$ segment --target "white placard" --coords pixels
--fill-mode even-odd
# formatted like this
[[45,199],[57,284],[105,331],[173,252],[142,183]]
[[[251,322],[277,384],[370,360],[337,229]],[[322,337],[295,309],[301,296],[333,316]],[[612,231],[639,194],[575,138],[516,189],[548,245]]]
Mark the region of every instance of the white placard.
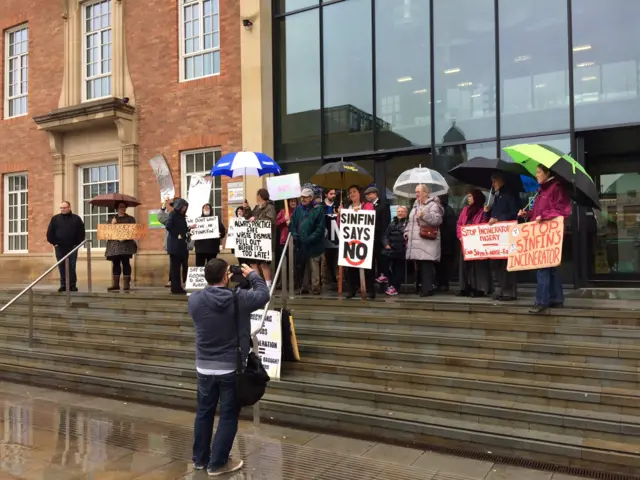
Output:
[[507,259],[508,255],[509,235],[510,227],[518,223],[514,221],[512,222],[499,222],[492,225],[486,224],[460,226],[463,256],[465,261],[493,259]]
[[338,265],[348,267],[367,269],[372,269],[373,252],[375,239],[375,211],[363,211],[343,210],[340,215],[340,229]]
[[261,220],[251,221],[237,218],[233,232],[235,253],[237,258],[249,259],[265,261],[272,261],[272,237],[271,222],[267,220]]
[[236,216],[230,219],[225,238],[225,249],[236,249],[235,236],[235,226],[238,219]]
[[[263,327],[257,335],[258,343],[258,354],[267,372],[272,380],[280,379],[280,372],[282,343],[281,312],[274,310],[268,310]],[[251,314],[251,325],[252,331],[259,327],[264,310],[257,310]]]
[[190,182],[187,198],[189,205],[186,216],[191,222],[202,215],[202,209],[204,205],[210,202],[210,197],[212,186],[212,176],[191,175]]
[[227,184],[228,198],[227,200],[229,204],[242,203],[244,202],[244,188],[242,182],[232,182]]
[[299,198],[301,195],[301,191],[300,178],[298,173],[267,178],[267,188],[269,192],[270,198],[272,201],[285,200],[293,198]]
[[200,290],[204,289],[207,285],[204,275],[204,267],[189,267],[186,281],[185,290]]
[[173,199],[175,196],[175,189],[170,170],[163,155],[159,154],[150,159],[149,163],[159,184],[161,202],[164,202],[166,198]]
[[218,216],[212,216],[210,217],[199,217],[194,220],[195,228],[191,228],[191,239],[194,240],[215,239],[220,238],[219,225]]

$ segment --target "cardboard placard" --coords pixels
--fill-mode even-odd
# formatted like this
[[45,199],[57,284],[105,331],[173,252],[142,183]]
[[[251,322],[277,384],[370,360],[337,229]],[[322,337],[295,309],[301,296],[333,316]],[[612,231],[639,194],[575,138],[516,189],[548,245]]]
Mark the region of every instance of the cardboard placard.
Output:
[[218,216],[212,216],[210,217],[199,217],[194,220],[195,228],[191,228],[191,239],[194,241],[199,240],[220,238],[219,225]]
[[285,200],[293,198],[299,198],[301,195],[301,191],[300,178],[298,173],[267,178],[267,188],[269,192],[270,198],[272,201]]
[[486,224],[461,226],[461,240],[464,258],[465,261],[493,259],[505,259],[508,257],[509,241],[509,232],[514,225],[518,225],[516,221],[499,222],[492,225]]
[[[258,354],[268,374],[272,380],[276,380],[280,379],[281,364],[282,342],[281,311],[268,310],[266,318],[261,330],[257,333],[258,345]],[[264,310],[257,310],[251,314],[251,325],[252,331],[259,327]]]
[[519,271],[555,267],[561,264],[564,233],[564,217],[558,217],[540,223],[532,222],[511,226],[509,233],[509,249],[507,271]]
[[98,240],[115,240],[119,241],[130,240],[139,240],[145,237],[148,232],[148,225],[138,224],[98,224],[97,229],[97,234]]
[[376,216],[375,211],[360,211],[346,210],[341,212],[340,217],[339,255],[338,262],[338,266],[350,267],[364,269],[372,269],[373,252],[375,239],[375,220]]
[[189,267],[188,270],[187,279],[185,287],[185,290],[200,290],[204,289],[207,285],[204,275],[204,267]]
[[260,220],[252,221],[241,219],[235,219],[235,224],[233,230],[233,241],[236,256],[238,258],[268,261],[272,261],[272,237],[271,222],[267,220]]

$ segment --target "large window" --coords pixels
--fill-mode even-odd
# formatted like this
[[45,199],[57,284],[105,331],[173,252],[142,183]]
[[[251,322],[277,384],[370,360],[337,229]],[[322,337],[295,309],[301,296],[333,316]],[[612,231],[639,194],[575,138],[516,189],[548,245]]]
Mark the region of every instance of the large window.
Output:
[[[218,149],[204,149],[202,150],[182,152],[181,158],[182,186],[181,191],[186,193],[183,195],[188,199],[188,191],[192,175],[199,175],[203,176],[210,175],[212,169],[215,164],[221,157],[221,151]],[[212,178],[212,189],[209,201],[216,216],[222,219],[222,181],[220,176],[216,176]]]
[[80,183],[80,188],[79,197],[81,209],[80,215],[83,219],[88,236],[92,241],[92,247],[97,248],[102,248],[106,247],[106,241],[98,241],[97,236],[97,224],[107,224],[109,220],[109,215],[114,213],[113,209],[109,209],[105,207],[95,207],[89,204],[90,200],[97,195],[112,193],[118,193],[120,188],[119,167],[117,163],[107,164],[90,166],[81,168],[79,173]]
[[219,0],[177,0],[181,3],[180,10],[180,80],[190,80],[220,74],[220,23]]
[[84,100],[92,100],[112,96],[112,0],[104,0],[83,5],[84,62]]
[[[434,15],[435,123],[436,143],[446,143],[496,137],[496,100],[494,0],[433,0]],[[450,130],[455,126],[457,131]]]
[[280,61],[277,67],[280,80],[280,90],[276,97],[279,103],[278,107],[279,137],[277,144],[278,159],[289,159],[319,157],[321,153],[321,119],[320,96],[321,87],[320,52],[319,9],[315,9],[276,20],[279,37]]
[[5,207],[4,212],[4,227],[5,237],[4,248],[5,252],[11,252],[15,253],[28,251],[28,173],[18,173],[5,175],[4,190],[4,203]]
[[567,9],[566,2],[554,0],[500,0],[499,8],[500,20],[500,71],[502,96],[501,109],[502,120],[501,135],[517,135],[546,132],[569,129],[568,34]]
[[24,25],[7,31],[5,35],[6,55],[5,69],[6,73],[5,84],[5,117],[8,118],[26,115],[28,110],[28,27]]

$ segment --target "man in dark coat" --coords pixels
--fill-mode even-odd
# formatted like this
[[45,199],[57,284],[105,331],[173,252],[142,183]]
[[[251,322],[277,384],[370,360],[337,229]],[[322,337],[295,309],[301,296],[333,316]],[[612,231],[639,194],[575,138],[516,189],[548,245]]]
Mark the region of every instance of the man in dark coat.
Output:
[[[60,205],[60,214],[53,216],[48,227],[47,234],[47,241],[55,247],[56,260],[59,261],[67,255],[85,240],[85,227],[81,218],[77,215],[72,213],[70,202],[64,200]],[[77,291],[77,282],[76,267],[78,252],[76,249],[69,257],[69,272],[70,276],[69,281],[71,291]],[[58,266],[60,277],[60,287],[58,291],[62,292],[66,290],[66,275],[65,262],[61,262]]]
[[170,256],[170,268],[171,294],[186,294],[181,282],[186,282],[188,267],[188,239],[189,229],[186,218],[186,212],[188,208],[188,202],[181,198],[176,198],[173,203],[173,210],[170,214],[165,227],[168,234],[167,239],[167,252]]
[[449,204],[449,199],[448,195],[443,195],[439,197],[444,211],[442,224],[440,225],[441,245],[441,257],[440,262],[436,263],[436,276],[437,290],[441,292],[445,292],[449,291],[449,285],[451,277],[456,261],[458,255],[457,250],[458,242],[456,236],[457,215]]
[[[492,176],[492,185],[494,192],[494,200],[493,204],[490,208],[485,205],[485,211],[490,214],[490,218],[488,222],[491,225],[498,222],[512,221],[517,219],[520,204],[519,195],[512,186],[506,184],[504,178],[499,172]],[[507,260],[492,260],[492,265],[499,287],[494,296],[494,300],[505,301],[517,300],[517,276],[516,272],[507,272]]]
[[384,201],[379,198],[379,192],[377,188],[372,186],[366,189],[364,193],[368,202],[373,205],[376,213],[374,251],[374,275],[376,283],[389,283],[386,273],[388,271],[386,257],[381,254],[383,246],[382,241],[384,235],[391,221],[391,217],[389,205]]

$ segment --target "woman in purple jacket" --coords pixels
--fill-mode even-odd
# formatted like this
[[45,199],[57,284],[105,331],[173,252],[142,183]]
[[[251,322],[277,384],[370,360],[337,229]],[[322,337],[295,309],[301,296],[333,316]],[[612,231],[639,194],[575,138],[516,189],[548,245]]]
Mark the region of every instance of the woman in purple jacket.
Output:
[[[536,173],[536,179],[540,185],[531,211],[520,210],[518,216],[533,221],[540,222],[553,219],[560,216],[566,218],[571,215],[571,200],[564,181],[554,175],[552,171],[539,164]],[[537,269],[537,285],[535,302],[529,313],[539,313],[550,307],[558,308],[564,306],[564,300],[562,284],[557,267]]]

